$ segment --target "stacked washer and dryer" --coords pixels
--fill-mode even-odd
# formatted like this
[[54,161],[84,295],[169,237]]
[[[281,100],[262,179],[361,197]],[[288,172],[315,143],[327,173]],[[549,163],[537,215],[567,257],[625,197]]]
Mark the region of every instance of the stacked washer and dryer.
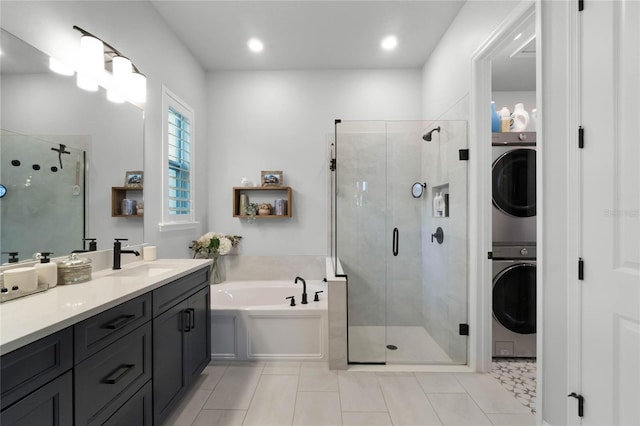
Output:
[[493,210],[492,220],[493,252],[493,357],[536,357],[536,143],[535,132],[493,133],[492,148],[493,159],[492,172],[492,188]]

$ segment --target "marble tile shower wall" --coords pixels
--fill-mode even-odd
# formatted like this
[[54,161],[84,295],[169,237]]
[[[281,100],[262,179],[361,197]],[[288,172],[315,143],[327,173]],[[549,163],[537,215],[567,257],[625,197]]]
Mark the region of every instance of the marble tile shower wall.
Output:
[[[422,147],[416,137],[416,132],[409,132],[405,129],[390,133],[383,127],[360,133],[339,132],[338,154],[338,255],[349,278],[349,324],[353,326],[421,325],[421,293],[420,223],[421,207],[410,195],[411,183],[421,180],[420,154],[416,155]],[[392,229],[397,226],[401,232],[400,256],[391,256]],[[380,122],[372,125],[378,127]]]
[[349,325],[369,325],[382,326],[386,323],[384,309],[379,308],[385,304],[385,264],[386,236],[384,232],[385,222],[385,191],[386,179],[384,167],[379,161],[386,157],[384,132],[354,134],[340,133],[337,146],[338,169],[337,174],[337,252],[345,272],[349,277],[348,292]]
[[387,200],[387,233],[390,238],[393,227],[398,228],[400,239],[398,247],[398,256],[389,256],[391,249],[391,237],[387,249],[387,326],[418,326],[422,324],[422,260],[421,234],[425,195],[421,198],[414,198],[411,194],[411,187],[414,182],[421,182],[425,180],[420,159],[424,144],[421,138],[421,122],[390,122],[387,126],[387,185],[388,189]]
[[[442,218],[433,217],[431,205],[426,205],[427,213],[423,215],[424,222],[422,239],[423,269],[423,303],[422,310],[425,328],[456,364],[466,362],[467,337],[458,335],[458,324],[467,322],[468,309],[467,262],[467,188],[468,162],[459,160],[458,150],[467,148],[467,128],[466,121],[440,122],[441,132],[433,136],[433,141],[425,144],[423,155],[424,174],[429,184],[428,198],[424,202],[428,204],[433,200],[433,187],[448,184],[449,196],[449,217]],[[443,228],[445,241],[441,245],[431,241],[431,235],[439,226]]]
[[326,255],[318,256],[307,255],[295,256],[258,256],[230,255],[221,257],[222,274],[225,281],[279,280],[293,280],[298,276],[308,279],[315,280],[321,280],[326,277]]
[[[56,248],[57,256],[70,253],[74,249],[81,248],[77,242],[82,240],[84,228],[84,198],[73,194],[72,189],[75,183],[76,171],[76,160],[81,161],[83,151],[71,146],[88,144],[88,136],[50,136],[49,139],[57,139],[67,145],[66,151],[72,153],[61,157],[64,167],[60,168],[58,154],[50,149],[59,147],[56,143],[34,136],[21,135],[3,131],[0,157],[3,158],[1,181],[7,188],[9,196],[4,200],[11,200],[1,204],[2,227],[0,240],[3,251],[19,252],[20,260],[28,260],[35,252],[48,251],[52,247]],[[29,223],[31,232],[25,232],[25,223]]]

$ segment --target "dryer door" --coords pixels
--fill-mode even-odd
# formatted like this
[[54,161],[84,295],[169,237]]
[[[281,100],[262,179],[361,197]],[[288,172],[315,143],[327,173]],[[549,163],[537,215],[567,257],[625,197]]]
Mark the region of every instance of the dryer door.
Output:
[[532,334],[536,332],[536,266],[532,263],[516,263],[504,269],[494,278],[493,289],[493,313],[497,321],[510,331],[521,334]]
[[517,217],[530,217],[536,215],[536,151],[532,149],[521,148],[508,151],[499,157],[493,164],[492,179],[492,193],[494,206],[506,214]]

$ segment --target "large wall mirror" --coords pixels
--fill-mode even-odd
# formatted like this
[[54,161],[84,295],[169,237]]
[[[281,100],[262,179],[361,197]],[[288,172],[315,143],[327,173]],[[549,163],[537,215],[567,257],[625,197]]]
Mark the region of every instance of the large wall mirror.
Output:
[[[130,103],[115,104],[107,100],[103,88],[96,92],[87,92],[77,87],[75,77],[59,75],[49,70],[49,57],[37,49],[2,29],[0,36],[1,59],[0,64],[0,128],[0,185],[0,234],[1,264],[9,260],[8,252],[18,252],[19,261],[31,260],[35,252],[53,252],[55,257],[88,247],[83,238],[96,238],[100,249],[112,248],[113,238],[127,238],[130,244],[143,243],[143,216],[112,217],[112,187],[124,187],[126,171],[143,171],[143,148],[144,112]],[[135,190],[127,197],[142,201],[142,190]]]

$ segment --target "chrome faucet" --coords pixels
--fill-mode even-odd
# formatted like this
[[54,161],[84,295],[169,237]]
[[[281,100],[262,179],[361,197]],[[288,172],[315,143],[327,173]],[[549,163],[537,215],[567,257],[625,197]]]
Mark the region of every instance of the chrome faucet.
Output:
[[296,277],[294,283],[294,284],[299,282],[297,281],[301,281],[303,285],[303,289],[302,298],[301,304],[306,304],[308,303],[307,298],[306,286],[306,282],[303,278],[299,277]]
[[121,250],[121,241],[127,241],[127,239],[116,238],[114,242],[113,255],[113,270],[117,270],[121,269],[121,254],[134,254],[139,257],[140,253],[135,250]]

